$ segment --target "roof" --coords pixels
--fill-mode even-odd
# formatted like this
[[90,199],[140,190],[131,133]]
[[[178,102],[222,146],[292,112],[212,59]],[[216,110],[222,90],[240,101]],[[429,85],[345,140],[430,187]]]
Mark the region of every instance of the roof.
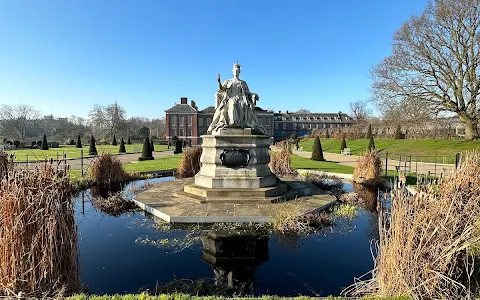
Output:
[[[200,111],[199,112],[199,113],[204,114],[214,114],[215,110],[215,108],[214,106],[210,106]],[[272,113],[271,111],[265,110],[259,107],[255,107],[255,111],[258,113]]]
[[190,105],[188,104],[177,104],[171,108],[166,110],[165,112],[168,113],[191,114],[197,113],[197,110]]

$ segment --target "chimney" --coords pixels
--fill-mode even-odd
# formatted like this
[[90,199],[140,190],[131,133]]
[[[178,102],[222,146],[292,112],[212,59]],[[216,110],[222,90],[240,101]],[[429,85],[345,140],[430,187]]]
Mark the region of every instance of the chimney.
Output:
[[286,114],[288,114],[289,113],[287,109]]
[[281,110],[279,110],[278,112],[280,115],[281,111]]
[[181,104],[187,104],[188,100],[187,101],[187,97],[182,97],[181,100]]
[[196,102],[193,100],[191,100],[191,105],[194,109],[198,110],[197,105],[196,107]]

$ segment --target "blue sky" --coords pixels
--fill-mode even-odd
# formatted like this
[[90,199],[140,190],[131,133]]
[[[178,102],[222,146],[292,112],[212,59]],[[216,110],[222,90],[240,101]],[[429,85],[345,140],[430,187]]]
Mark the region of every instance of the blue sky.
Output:
[[214,104],[213,95],[217,89],[216,74],[220,73],[223,79],[232,78],[232,64],[237,61],[242,65],[241,78],[247,81],[249,88],[260,96],[259,106],[266,109],[295,111],[303,107],[316,112],[348,112],[349,102],[370,99],[370,72],[373,66],[391,53],[392,34],[413,14],[421,14],[426,4],[427,0],[362,0],[263,1],[157,0],[48,0],[44,1],[0,0],[0,104],[26,103],[34,106],[45,114],[87,116],[94,104],[107,105],[116,101],[126,109],[128,116],[163,117],[165,111],[182,97],[193,98],[201,109]]

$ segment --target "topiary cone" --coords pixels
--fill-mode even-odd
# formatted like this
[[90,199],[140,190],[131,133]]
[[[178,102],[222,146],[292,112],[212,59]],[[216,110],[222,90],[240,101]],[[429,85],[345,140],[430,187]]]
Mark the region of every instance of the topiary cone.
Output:
[[323,154],[322,146],[321,145],[320,139],[317,135],[314,140],[312,150],[312,154],[311,159],[317,161],[323,161],[325,160]]
[[374,142],[373,135],[371,135],[370,138],[368,146],[368,148],[367,148],[370,153],[373,150],[375,150],[375,146]]
[[130,137],[128,137],[127,142],[128,145],[131,145],[131,142]]
[[121,141],[119,149],[119,153],[126,153],[126,150],[124,140],[125,139],[121,138]]
[[41,147],[42,150],[47,150],[49,149],[46,136],[44,133],[42,144]]
[[82,148],[82,145],[80,135],[78,135],[77,139],[76,148]]
[[96,155],[98,154],[97,151],[95,143],[95,140],[92,134],[90,141],[89,151],[89,155]]
[[154,159],[152,155],[151,146],[150,142],[148,137],[146,138],[145,138],[142,151],[142,154],[139,158],[140,161],[147,160],[152,160]]
[[153,137],[150,141],[150,143],[152,154],[154,151],[154,146]]
[[372,137],[372,128],[370,123],[367,131],[367,133],[366,138],[369,139]]
[[113,136],[112,145],[117,145],[116,136],[115,135]]
[[344,136],[342,139],[342,140],[340,148],[340,151],[345,150],[343,149],[347,148],[347,146],[346,141]]

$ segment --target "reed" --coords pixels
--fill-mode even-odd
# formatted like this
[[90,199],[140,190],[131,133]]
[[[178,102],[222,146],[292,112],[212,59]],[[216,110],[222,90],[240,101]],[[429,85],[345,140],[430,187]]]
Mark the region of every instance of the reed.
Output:
[[420,192],[413,196],[397,191],[392,192],[391,213],[379,212],[379,225],[380,237],[378,245],[378,254],[374,261],[375,265],[372,271],[373,279],[359,282],[343,291],[347,294],[359,295],[364,294],[383,296],[406,295],[413,299],[461,299],[478,297],[478,277],[473,276],[475,268],[473,248],[479,244],[480,236],[476,226],[480,213],[480,158],[479,152],[473,152],[466,155],[461,167],[446,177],[439,190],[434,193]]
[[286,235],[298,235],[307,234],[318,229],[332,224],[331,216],[323,212],[303,214],[304,210],[297,205],[289,203],[284,203],[273,211],[271,218],[271,222],[275,230],[280,233]]
[[381,176],[382,164],[381,159],[379,153],[374,150],[372,151],[368,151],[362,156],[358,160],[354,169],[353,177],[353,181],[357,183],[368,185],[377,185],[381,181],[380,174]]
[[195,174],[199,172],[201,165],[200,160],[202,153],[202,148],[197,146],[195,147],[187,147],[184,151],[184,155],[181,161],[178,169],[176,175],[177,178],[186,178],[195,176]]
[[288,143],[289,142],[285,142],[282,147],[281,151],[277,152],[270,152],[270,161],[269,165],[271,172],[279,176],[286,176],[294,174],[294,170],[291,166],[291,149]]
[[124,170],[120,161],[117,157],[112,155],[108,153],[102,153],[101,155],[93,160],[91,165],[89,169],[89,176],[95,183],[103,185],[107,185],[125,182],[131,179],[131,176]]
[[73,189],[68,178],[54,169],[51,164],[47,163],[30,171],[20,170],[10,170],[0,184],[0,294],[7,296],[15,296],[21,293],[26,296],[37,297],[55,296],[61,293],[68,293],[77,291],[79,287],[79,278],[77,236],[77,231],[74,218],[74,202],[72,198]]

